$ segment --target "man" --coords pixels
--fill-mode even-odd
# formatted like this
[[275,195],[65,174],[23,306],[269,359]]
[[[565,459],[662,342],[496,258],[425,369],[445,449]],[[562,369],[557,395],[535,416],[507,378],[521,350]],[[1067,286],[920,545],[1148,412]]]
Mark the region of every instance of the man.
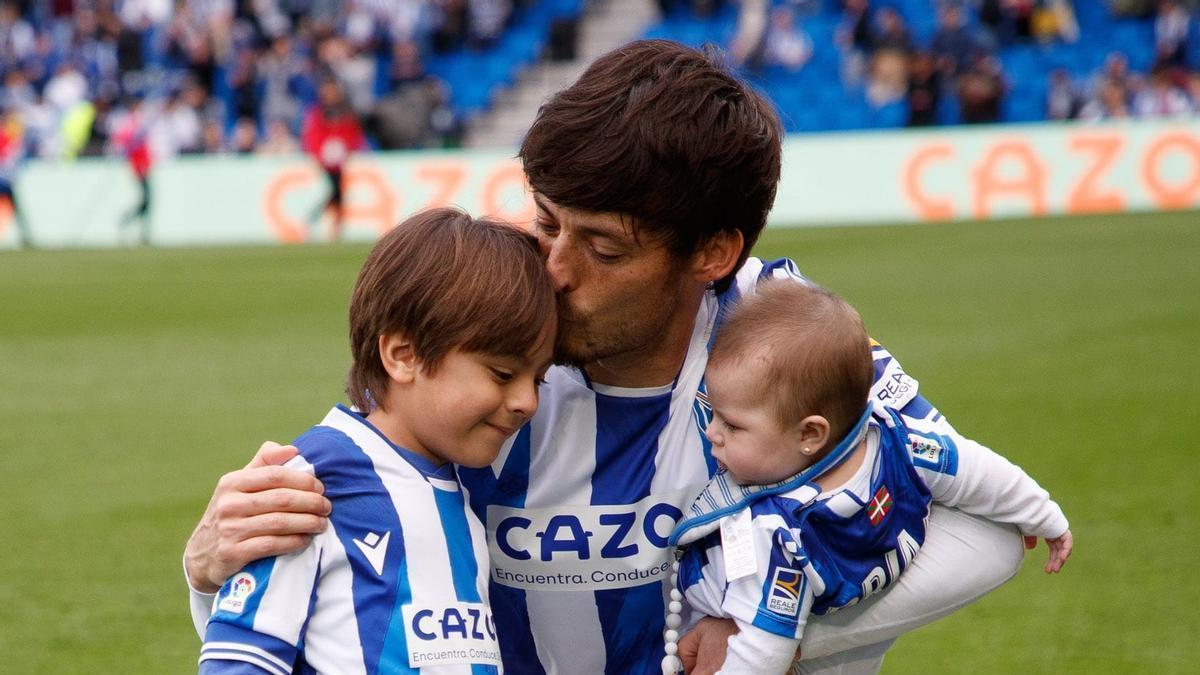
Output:
[[[519,152],[537,203],[535,230],[559,298],[558,366],[549,372],[538,413],[506,446],[493,467],[459,473],[473,507],[487,528],[492,567],[492,603],[508,673],[659,673],[670,568],[665,538],[716,467],[703,431],[707,423],[703,377],[710,335],[723,307],[767,277],[790,277],[805,283],[788,260],[769,264],[748,257],[774,200],[781,164],[780,125],[767,102],[729,75],[711,56],[667,41],[633,42],[597,60],[578,81],[543,105]],[[933,514],[922,554],[887,594],[814,623],[801,648],[809,670],[873,671],[896,636],[965,605],[1011,577],[1021,560],[1016,531],[943,508]],[[293,451],[267,443],[247,469],[224,476],[189,543],[184,562],[195,591],[210,592],[249,560],[298,548],[308,533],[320,531],[329,508],[313,479],[274,467]],[[874,396],[947,433],[953,432],[886,352],[878,351]],[[730,624],[706,619],[680,645],[689,673],[712,672],[722,661]],[[193,615],[202,623],[212,598],[193,591]],[[975,559],[966,575],[941,573],[965,558]]]

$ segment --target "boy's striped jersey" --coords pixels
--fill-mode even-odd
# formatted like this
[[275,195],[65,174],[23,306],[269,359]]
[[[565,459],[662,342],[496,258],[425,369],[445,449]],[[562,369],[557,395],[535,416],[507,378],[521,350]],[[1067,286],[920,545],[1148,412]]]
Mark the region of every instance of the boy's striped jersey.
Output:
[[[491,558],[492,602],[508,672],[660,673],[665,601],[669,589],[668,535],[717,468],[704,432],[710,418],[703,378],[713,330],[724,308],[767,278],[789,278],[808,284],[789,260],[766,263],[752,257],[740,270],[732,287],[723,294],[708,293],[700,308],[685,361],[673,385],[649,389],[626,389],[590,383],[579,370],[555,366],[547,375],[537,414],[502,451],[492,467],[458,473],[474,510],[487,527]],[[881,346],[874,345],[877,401],[905,411],[929,432],[950,427],[918,393],[918,386]]]
[[311,471],[321,480],[333,505],[330,526],[299,553],[256,561],[228,580],[217,596],[200,657],[202,673],[264,672],[281,675],[292,672],[353,673],[499,673],[500,657],[487,589],[487,552],[482,525],[467,506],[450,464],[440,470],[421,465],[390,443],[360,415],[338,405],[324,419],[294,442],[301,454],[288,465]]

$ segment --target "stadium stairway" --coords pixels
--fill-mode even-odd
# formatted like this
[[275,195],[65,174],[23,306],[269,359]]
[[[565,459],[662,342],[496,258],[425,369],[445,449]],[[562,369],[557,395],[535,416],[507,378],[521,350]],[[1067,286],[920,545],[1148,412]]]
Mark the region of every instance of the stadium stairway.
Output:
[[541,104],[555,92],[574,81],[595,57],[641,36],[647,27],[658,18],[657,4],[648,0],[589,0],[585,5],[579,24],[576,60],[563,62],[543,61],[536,63],[522,73],[514,87],[496,94],[494,105],[471,123],[465,144],[472,147],[516,147],[531,124]]

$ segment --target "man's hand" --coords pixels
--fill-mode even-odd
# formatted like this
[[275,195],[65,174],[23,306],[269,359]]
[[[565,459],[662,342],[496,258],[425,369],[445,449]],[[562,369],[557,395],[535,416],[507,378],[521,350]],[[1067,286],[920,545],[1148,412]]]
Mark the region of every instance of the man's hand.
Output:
[[[1053,539],[1045,539],[1049,550],[1049,557],[1044,569],[1047,574],[1060,572],[1070,556],[1073,548],[1073,538],[1071,533],[1069,529],[1062,535]],[[1038,539],[1036,536],[1024,536],[1025,548],[1029,550],[1036,548]]]
[[730,619],[720,619],[712,617],[703,617],[695,627],[680,639],[678,654],[683,663],[685,671],[688,675],[711,675],[722,667],[725,661],[729,637],[739,632],[734,621]]
[[262,445],[253,459],[244,469],[225,474],[220,480],[202,518],[190,537],[185,552],[185,566],[193,588],[204,593],[216,592],[227,578],[250,562],[261,558],[294,552],[306,546],[313,535],[325,529],[332,504],[323,496],[323,485],[312,475],[280,466],[298,454],[296,447],[267,442]]

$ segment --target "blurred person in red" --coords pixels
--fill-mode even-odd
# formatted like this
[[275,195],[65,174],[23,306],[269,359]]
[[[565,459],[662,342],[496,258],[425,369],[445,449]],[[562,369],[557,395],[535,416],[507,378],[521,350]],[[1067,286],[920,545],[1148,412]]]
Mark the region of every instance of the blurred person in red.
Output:
[[366,150],[366,140],[357,117],[349,105],[341,85],[332,74],[327,73],[319,80],[318,99],[305,114],[301,139],[303,149],[317,160],[328,178],[330,189],[329,196],[310,217],[310,224],[314,226],[327,211],[333,210],[332,240],[339,240],[342,232],[344,212],[343,203],[343,169],[352,152]]
[[139,97],[132,97],[126,114],[116,120],[114,132],[111,137],[111,151],[124,156],[137,180],[142,194],[137,205],[123,216],[118,227],[122,232],[136,221],[139,225],[139,242],[143,245],[148,245],[150,236],[150,218],[151,194],[149,178],[153,163],[153,155],[149,140],[150,120],[143,100]]
[[11,210],[12,220],[16,225],[19,243],[22,247],[32,248],[33,244],[28,225],[19,206],[15,190],[16,177],[19,166],[27,156],[27,150],[24,127],[15,111],[7,110],[0,118],[0,203],[7,203]]

